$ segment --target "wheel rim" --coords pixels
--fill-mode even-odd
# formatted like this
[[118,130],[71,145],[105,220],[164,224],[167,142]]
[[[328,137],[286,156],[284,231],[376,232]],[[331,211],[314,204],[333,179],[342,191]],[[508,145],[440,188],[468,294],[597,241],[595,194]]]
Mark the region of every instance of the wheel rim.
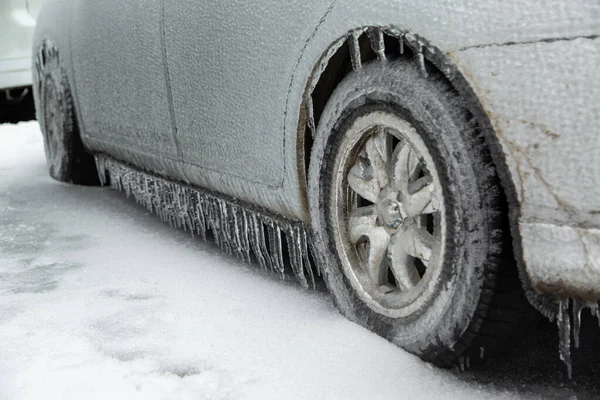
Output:
[[388,112],[376,111],[357,118],[344,134],[335,168],[333,205],[337,209],[332,213],[336,244],[345,274],[361,299],[376,312],[392,317],[405,317],[415,312],[433,298],[440,276],[445,236],[444,206],[440,183],[433,161],[425,144],[412,125],[397,115]]

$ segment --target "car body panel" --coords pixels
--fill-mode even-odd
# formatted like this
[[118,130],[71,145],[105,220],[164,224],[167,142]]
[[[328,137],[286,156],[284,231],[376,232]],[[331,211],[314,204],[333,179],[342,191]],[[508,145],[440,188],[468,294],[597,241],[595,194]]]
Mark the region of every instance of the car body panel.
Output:
[[221,2],[209,5],[205,2],[165,0],[165,40],[178,140],[181,146],[186,180],[200,186],[212,188],[271,209],[291,218],[306,220],[307,214],[299,195],[300,180],[296,168],[297,137],[282,136],[290,76],[302,47],[328,6],[327,2],[302,3]]
[[101,2],[74,1],[72,20],[72,41],[73,83],[79,93],[86,93],[78,96],[78,106],[84,134],[98,141],[117,144],[124,148],[134,149],[142,155],[147,153],[178,161],[179,156],[174,129],[171,122],[169,97],[161,27],[162,7],[160,2],[106,0]]
[[290,76],[305,41],[327,8],[327,2],[312,2],[308,8],[305,2],[267,3],[235,1],[214,3],[209,6],[204,2],[189,0],[165,0],[165,28],[167,57],[177,129],[177,137],[182,149],[183,162],[190,165],[190,177],[193,182],[200,180],[194,176],[209,171],[242,179],[260,185],[276,188],[281,187],[285,179],[286,160],[284,138],[281,133]]
[[[366,26],[390,26],[419,35],[442,52],[464,77],[476,95],[498,135],[491,139],[500,145],[506,191],[515,193],[513,231],[517,237],[530,279],[548,264],[539,260],[530,246],[544,247],[527,224],[540,224],[577,229],[598,229],[598,191],[592,184],[598,175],[597,109],[598,79],[582,66],[596,60],[600,5],[582,0],[568,2],[534,0],[505,2],[458,0],[432,1],[379,0],[367,3],[356,0],[337,0],[332,3],[294,1],[284,7],[263,2],[216,4],[156,0],[141,10],[136,2],[126,6],[89,5],[81,0],[73,1],[78,16],[63,26],[53,26],[52,15],[71,9],[64,0],[48,0],[54,10],[43,11],[35,43],[47,38],[72,55],[76,65],[65,64],[75,92],[84,143],[91,151],[103,152],[140,167],[260,206],[292,219],[308,222],[305,195],[303,136],[303,95],[327,49],[353,29]],[[579,248],[558,235],[553,244],[566,250]],[[97,21],[90,21],[85,8],[108,11]],[[563,255],[562,259],[585,260],[585,250],[574,257]],[[592,285],[600,284],[600,276],[589,274]],[[564,211],[563,200],[576,210]],[[518,90],[522,79],[528,82],[524,90]],[[582,178],[572,172],[585,169]],[[552,83],[561,82],[562,86],[552,88]],[[528,167],[526,158],[536,162]],[[555,293],[541,285],[535,287]]]
[[514,183],[520,208],[519,229],[522,238],[523,256],[533,286],[565,294],[577,287],[584,298],[600,298],[600,241],[597,229],[600,225],[600,114],[600,80],[597,75],[597,67],[600,63],[600,38],[581,37],[553,41],[473,48],[452,54],[477,94],[495,129]]

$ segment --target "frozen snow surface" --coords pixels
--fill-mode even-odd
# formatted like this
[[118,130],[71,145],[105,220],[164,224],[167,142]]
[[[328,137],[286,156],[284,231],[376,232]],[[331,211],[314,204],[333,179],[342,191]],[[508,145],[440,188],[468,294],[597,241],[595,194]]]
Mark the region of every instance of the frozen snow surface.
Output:
[[509,374],[502,374],[496,379],[472,379],[472,373],[459,374],[434,368],[343,318],[335,311],[328,296],[320,291],[305,291],[291,277],[285,281],[245,264],[182,231],[174,230],[121,194],[106,188],[77,187],[54,182],[47,175],[41,136],[36,122],[0,126],[0,399],[326,399],[430,399],[563,398],[594,398],[598,392],[590,385],[583,389],[568,383],[525,385]]

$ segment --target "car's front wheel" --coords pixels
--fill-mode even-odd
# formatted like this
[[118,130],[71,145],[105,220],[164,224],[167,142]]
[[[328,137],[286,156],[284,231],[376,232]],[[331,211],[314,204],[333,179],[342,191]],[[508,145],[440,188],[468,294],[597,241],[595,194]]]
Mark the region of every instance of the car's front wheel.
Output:
[[319,122],[309,170],[309,198],[315,252],[324,271],[325,280],[337,306],[344,315],[424,359],[440,365],[449,365],[464,357],[478,357],[499,346],[516,333],[531,311],[523,293],[509,252],[505,201],[496,171],[477,125],[457,94],[442,77],[424,78],[413,63],[399,60],[394,62],[372,62],[345,77],[330,98]]

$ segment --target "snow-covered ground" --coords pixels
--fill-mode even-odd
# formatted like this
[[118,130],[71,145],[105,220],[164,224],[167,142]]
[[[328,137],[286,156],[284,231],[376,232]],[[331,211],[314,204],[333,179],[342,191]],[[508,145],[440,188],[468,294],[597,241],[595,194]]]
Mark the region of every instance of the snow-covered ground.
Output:
[[485,384],[468,376],[434,368],[338,315],[326,293],[304,290],[292,281],[282,281],[221,253],[215,246],[168,227],[122,194],[106,188],[76,187],[55,182],[47,176],[41,135],[36,122],[0,126],[0,399],[377,399],[462,399],[544,397],[553,394],[562,397],[590,398],[594,393],[573,391],[573,387],[557,387],[537,394],[518,385]]

